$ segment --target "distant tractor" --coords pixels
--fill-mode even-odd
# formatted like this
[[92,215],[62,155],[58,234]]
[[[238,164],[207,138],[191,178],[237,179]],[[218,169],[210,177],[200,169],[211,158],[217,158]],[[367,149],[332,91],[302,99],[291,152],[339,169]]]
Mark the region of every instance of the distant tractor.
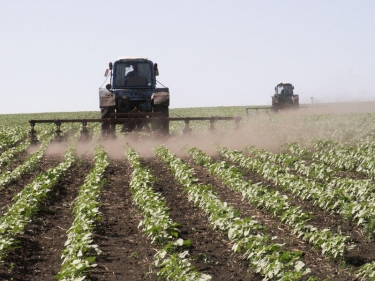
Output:
[[299,96],[294,94],[293,89],[294,91],[294,87],[292,84],[288,83],[279,83],[275,88],[275,93],[272,97],[272,109],[273,111],[277,111],[280,109],[298,109],[299,107]]

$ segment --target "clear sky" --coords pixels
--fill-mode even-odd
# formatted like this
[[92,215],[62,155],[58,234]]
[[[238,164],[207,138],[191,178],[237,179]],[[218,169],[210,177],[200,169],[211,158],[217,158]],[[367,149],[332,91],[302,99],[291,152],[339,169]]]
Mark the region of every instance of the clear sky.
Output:
[[375,101],[375,0],[314,0],[283,1],[279,0],[227,0],[151,1],[141,0],[133,1],[63,0],[7,1],[3,0],[0,11],[0,60],[1,94],[0,114],[9,113],[57,112],[76,111],[98,111],[98,89],[105,80],[104,73],[109,61],[114,61],[120,56],[144,56],[158,63],[160,75],[157,79],[171,90],[171,108],[213,106],[270,105],[275,85],[281,82],[292,82],[295,87],[295,93],[300,95],[300,103],[320,102]]

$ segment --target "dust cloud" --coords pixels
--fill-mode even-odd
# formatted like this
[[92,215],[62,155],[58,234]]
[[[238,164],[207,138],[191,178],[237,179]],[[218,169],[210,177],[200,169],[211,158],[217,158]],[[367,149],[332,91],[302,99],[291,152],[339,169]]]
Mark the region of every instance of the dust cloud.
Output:
[[63,156],[68,148],[69,147],[69,143],[66,141],[52,141],[48,146],[44,154],[47,156],[51,157],[56,156]]
[[317,104],[313,104],[305,107],[301,107],[299,110],[300,112],[307,111],[304,113],[313,114],[340,114],[363,113],[375,113],[375,102],[349,102],[347,103],[329,103],[325,104],[323,103]]
[[38,144],[34,144],[32,145],[31,145],[27,148],[26,153],[30,155],[38,151],[39,147],[39,146]]
[[[345,114],[362,113],[375,113],[375,103],[358,103],[350,104],[346,103],[344,104],[323,104],[301,108],[297,110],[287,111],[280,111],[276,114],[271,112],[267,113],[253,113],[248,117],[243,117],[239,127],[235,129],[235,124],[231,121],[226,124],[226,129],[222,129],[201,131],[193,131],[189,134],[184,135],[180,132],[173,134],[167,138],[160,138],[152,136],[128,136],[105,142],[104,145],[111,158],[120,158],[124,157],[123,148],[125,143],[132,147],[144,157],[154,157],[153,148],[162,145],[166,147],[178,156],[183,157],[187,155],[188,149],[195,147],[202,150],[210,156],[216,155],[216,146],[224,146],[231,149],[240,150],[247,146],[253,146],[275,152],[280,152],[284,144],[294,142],[299,142],[302,146],[312,140],[328,138],[332,139],[335,131],[339,131],[338,138],[332,140],[339,141],[346,141],[351,139],[344,139],[356,135],[347,133],[355,130],[361,123],[353,123],[351,128],[343,119]],[[218,122],[216,127],[221,127]]]
[[[275,152],[280,152],[284,143],[298,142],[303,145],[314,139],[322,139],[334,135],[338,132],[336,141],[346,141],[355,136],[356,127],[362,126],[361,119],[349,125],[343,120],[346,115],[362,113],[375,113],[375,102],[362,103],[324,104],[301,107],[297,110],[289,111],[280,111],[276,113],[263,111],[259,113],[251,112],[248,117],[244,116],[237,129],[233,121],[222,121],[227,123],[225,129],[220,129],[201,131],[193,131],[189,134],[184,134],[177,132],[167,137],[148,135],[131,134],[118,136],[114,139],[102,139],[98,141],[79,142],[76,146],[77,154],[81,157],[93,157],[95,146],[99,143],[103,145],[111,159],[124,159],[124,149],[126,145],[132,147],[145,158],[155,157],[153,149],[158,146],[163,145],[180,157],[186,156],[188,149],[195,147],[202,150],[210,156],[216,155],[216,146],[223,146],[240,151],[247,146],[253,146]],[[46,151],[46,155],[63,155],[69,146],[68,142],[52,143]],[[221,128],[218,120],[216,127]]]

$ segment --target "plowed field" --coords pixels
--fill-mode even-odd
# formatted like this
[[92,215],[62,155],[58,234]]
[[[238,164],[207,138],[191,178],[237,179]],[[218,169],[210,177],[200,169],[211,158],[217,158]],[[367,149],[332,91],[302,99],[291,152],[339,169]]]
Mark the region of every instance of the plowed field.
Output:
[[[132,169],[125,157],[120,161],[119,157],[112,160],[104,175],[106,182],[100,196],[102,219],[98,222],[93,239],[102,252],[96,260],[97,266],[91,271],[91,280],[156,280],[155,272],[156,268],[152,267],[153,257],[158,246],[151,243],[138,226],[142,215],[132,201],[129,186]],[[88,157],[83,157],[54,188],[47,198],[42,203],[40,209],[19,239],[18,248],[9,253],[0,271],[1,280],[53,280],[53,276],[59,272],[61,265],[61,254],[66,237],[66,232],[72,221],[71,206],[80,186],[93,165],[93,160]],[[191,164],[202,184],[215,186],[220,199],[240,210],[243,217],[253,217],[266,226],[270,236],[278,237],[274,241],[283,244],[285,249],[302,251],[303,262],[311,269],[311,275],[330,280],[356,280],[352,273],[365,263],[375,259],[374,249],[375,243],[366,239],[359,228],[337,215],[324,211],[308,202],[293,198],[293,204],[301,206],[303,210],[314,214],[311,224],[319,228],[340,229],[343,234],[348,235],[356,241],[357,248],[347,253],[342,260],[334,261],[322,255],[320,251],[292,234],[286,225],[247,202],[240,195],[235,193],[205,169],[195,164],[189,157],[185,156],[184,160]],[[211,275],[213,280],[262,280],[262,276],[249,270],[249,262],[242,259],[241,255],[231,251],[232,245],[226,234],[216,230],[210,224],[206,215],[187,198],[183,187],[177,183],[168,167],[155,157],[145,156],[143,160],[143,165],[151,170],[156,179],[155,191],[161,193],[165,199],[172,219],[179,223],[180,238],[192,240],[189,256],[194,267],[199,271]],[[41,161],[37,170],[24,175],[6,188],[0,200],[3,212],[12,201],[11,198],[40,172],[58,164],[61,158],[55,155],[47,155]],[[285,192],[276,185],[264,179],[257,173],[245,172],[246,179],[266,185],[292,198],[294,196]],[[17,160],[21,164],[25,154]]]
[[[178,234],[173,238],[191,242],[184,248],[191,269],[217,280],[282,280],[282,271],[289,272],[307,270],[298,280],[375,280],[374,200],[375,159],[371,120],[364,122],[366,116],[345,115],[347,119],[309,115],[299,122],[293,121],[276,130],[277,124],[269,118],[248,121],[247,127],[239,131],[200,133],[184,136],[173,135],[169,139],[151,140],[143,136],[136,138],[120,137],[116,140],[103,140],[75,144],[76,160],[39,203],[37,209],[27,221],[25,228],[15,236],[16,241],[10,249],[1,251],[3,258],[0,267],[0,280],[54,280],[62,267],[62,254],[67,243],[67,232],[71,227],[74,219],[73,212],[75,201],[90,172],[96,167],[95,150],[100,146],[110,161],[102,176],[99,198],[99,215],[93,223],[92,242],[100,251],[100,255],[88,250],[92,267],[85,268],[85,280],[158,280],[158,273],[163,267],[155,266],[155,257],[167,244],[154,243],[145,230],[144,217],[149,215],[136,204],[131,185],[135,168],[125,149],[132,149],[140,155],[141,166],[151,172],[153,179],[152,189],[164,203],[170,219],[177,224]],[[270,249],[258,252],[262,245],[251,249],[250,244],[235,251],[238,241],[233,238],[233,227],[221,227],[197,199],[189,195],[188,186],[182,184],[183,174],[159,155],[157,150],[161,146],[192,169],[194,177],[192,183],[204,191],[210,191],[219,201],[235,210],[233,217],[222,216],[223,221],[234,223],[253,221],[263,227],[253,231],[244,230],[243,237],[265,237]],[[0,193],[0,211],[3,218],[18,197],[21,191],[41,175],[64,161],[69,142],[49,143],[38,163],[2,186]],[[18,153],[1,168],[1,180],[24,163],[42,146],[36,145]],[[279,264],[286,265],[291,253],[299,255],[294,267],[285,267],[278,273],[278,263],[272,263],[272,259],[277,256]],[[22,139],[1,150],[1,157],[12,147],[17,147],[26,141]],[[196,159],[191,150],[198,149],[209,161]],[[244,191],[253,187],[254,197]],[[233,180],[225,178],[227,173],[233,172]],[[273,269],[275,276],[266,277]],[[9,230],[1,230],[4,238]],[[235,182],[242,182],[242,187],[235,186]],[[266,130],[259,122],[268,125]],[[229,148],[227,153],[220,148]],[[8,223],[2,220],[1,227]]]

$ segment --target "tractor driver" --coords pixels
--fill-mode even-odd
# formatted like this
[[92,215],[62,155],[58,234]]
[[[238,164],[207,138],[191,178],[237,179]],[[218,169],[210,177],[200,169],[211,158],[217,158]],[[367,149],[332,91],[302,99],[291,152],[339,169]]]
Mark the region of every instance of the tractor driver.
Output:
[[130,64],[129,66],[126,66],[125,71],[125,84],[129,86],[129,84],[133,84],[132,80],[133,81],[138,78],[135,77],[138,77],[138,72],[136,67],[136,63],[135,65]]
[[132,65],[130,65],[126,67],[125,72],[125,76],[126,78],[131,77],[137,76],[135,74],[136,71],[134,66]]
[[125,73],[125,85],[130,87],[135,86],[147,86],[148,80],[147,82],[147,78],[142,76],[139,74],[137,64],[131,64],[128,66],[126,66]]

